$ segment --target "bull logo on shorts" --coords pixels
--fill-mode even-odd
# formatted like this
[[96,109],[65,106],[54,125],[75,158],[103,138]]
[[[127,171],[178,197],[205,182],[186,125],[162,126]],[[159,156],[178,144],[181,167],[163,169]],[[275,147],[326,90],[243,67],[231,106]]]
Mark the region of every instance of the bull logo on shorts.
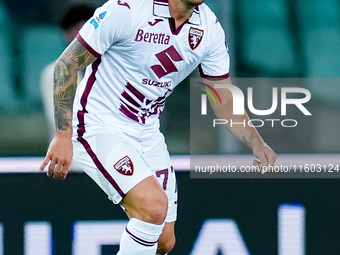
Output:
[[127,156],[125,156],[117,162],[114,166],[115,169],[120,173],[124,175],[130,176],[133,175],[134,169],[133,163],[132,163],[131,159]]
[[188,39],[189,41],[190,48],[193,50],[197,48],[201,42],[204,34],[204,31],[196,28],[191,27],[189,31]]

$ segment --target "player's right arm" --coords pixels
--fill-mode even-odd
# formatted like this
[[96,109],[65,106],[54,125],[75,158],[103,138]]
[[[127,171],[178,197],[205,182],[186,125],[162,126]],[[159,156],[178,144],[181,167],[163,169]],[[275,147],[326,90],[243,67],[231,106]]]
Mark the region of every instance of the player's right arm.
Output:
[[[226,129],[247,146],[254,151],[252,152],[256,158],[253,162],[254,165],[259,167],[266,166],[273,166],[277,158],[277,156],[273,150],[267,145],[261,137],[256,128],[249,125],[224,125]],[[249,123],[249,119],[248,114],[244,111],[244,115],[233,115],[233,97],[232,93],[229,89],[221,88],[216,88],[216,85],[221,84],[232,84],[231,79],[227,77],[227,79],[216,80],[212,80],[204,79],[204,84],[209,85],[215,89],[221,100],[221,105],[217,104],[217,106],[209,96],[209,100],[210,104],[218,119],[230,120],[232,119],[234,123]]]
[[55,135],[49,147],[45,158],[40,167],[40,171],[43,171],[45,167],[49,164],[47,175],[52,176],[57,179],[65,179],[70,167],[73,152],[72,151],[72,143],[71,139],[72,135],[72,116],[73,104],[77,83],[77,72],[83,69],[90,64],[96,59],[76,38],[65,50],[56,62],[54,70],[54,88],[53,92],[54,100],[54,110],[56,129]]

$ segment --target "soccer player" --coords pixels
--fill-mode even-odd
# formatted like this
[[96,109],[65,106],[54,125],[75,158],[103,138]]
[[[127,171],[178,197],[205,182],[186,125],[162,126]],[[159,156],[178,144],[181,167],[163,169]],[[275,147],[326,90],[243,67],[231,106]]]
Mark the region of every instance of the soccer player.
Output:
[[[122,206],[130,219],[122,236],[118,255],[146,254],[144,255],[167,254],[175,244],[174,228],[177,206],[177,193],[175,176],[163,136],[159,130],[159,115],[163,110],[166,98],[170,95],[174,88],[198,66],[206,83],[214,86],[213,78],[218,78],[220,83],[231,83],[229,75],[229,57],[225,42],[225,36],[222,28],[213,12],[200,0],[110,0],[96,10],[94,15],[82,28],[76,38],[61,55],[56,64],[54,75],[54,96],[56,132],[40,168],[41,172],[49,163],[47,175],[64,180],[69,170],[72,154],[84,170],[107,194],[113,202]],[[249,146],[258,159],[253,162],[257,165],[275,164],[276,155],[263,141],[253,127],[237,127],[229,130]],[[230,119],[232,115],[232,98],[229,92],[222,90],[220,94],[224,105],[214,109],[220,119]],[[87,67],[84,78],[77,88],[77,71]],[[245,113],[241,118],[249,119]]]

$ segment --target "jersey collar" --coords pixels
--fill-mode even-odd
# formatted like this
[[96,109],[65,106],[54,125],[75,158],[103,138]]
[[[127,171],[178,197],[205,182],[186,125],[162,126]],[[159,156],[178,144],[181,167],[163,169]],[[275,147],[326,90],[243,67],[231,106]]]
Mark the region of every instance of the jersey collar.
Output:
[[[171,18],[169,7],[168,0],[154,0],[153,5],[153,11],[154,15],[159,16],[166,18]],[[192,14],[189,18],[188,22],[197,25],[201,25],[201,21],[200,17],[199,6],[196,6]]]

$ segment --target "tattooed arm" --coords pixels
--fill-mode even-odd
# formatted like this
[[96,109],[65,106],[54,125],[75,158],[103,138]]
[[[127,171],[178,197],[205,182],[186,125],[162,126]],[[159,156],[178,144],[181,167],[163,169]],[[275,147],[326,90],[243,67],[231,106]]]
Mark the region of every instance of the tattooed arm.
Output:
[[[246,112],[242,115],[233,115],[233,98],[230,90],[226,89],[219,89],[215,88],[221,99],[222,103],[222,106],[218,104],[216,105],[210,97],[209,98],[210,104],[216,115],[220,119],[224,119],[228,120],[228,124],[225,124],[225,127],[235,136],[251,149],[252,149],[254,154],[258,159],[253,162],[255,166],[268,165],[268,164],[273,165],[277,157],[273,150],[264,142],[259,134],[255,128],[248,125],[249,118]],[[215,87],[215,84],[232,84],[230,78],[221,80],[218,81],[204,80],[204,83],[209,85]],[[230,125],[231,119],[235,123],[243,123],[241,124]]]
[[82,46],[76,38],[63,53],[57,61],[55,66],[54,75],[54,98],[56,129],[57,130],[67,131],[71,126],[72,111],[73,101],[77,84],[77,72],[85,68],[88,64],[92,63],[96,58]]
[[43,171],[47,164],[50,163],[47,174],[56,178],[65,179],[71,165],[72,153],[72,143],[71,139],[72,135],[72,112],[73,104],[77,83],[77,72],[93,62],[96,58],[76,39],[68,46],[59,58],[56,63],[54,71],[54,105],[56,129],[55,136],[50,145],[45,158],[39,170]]

